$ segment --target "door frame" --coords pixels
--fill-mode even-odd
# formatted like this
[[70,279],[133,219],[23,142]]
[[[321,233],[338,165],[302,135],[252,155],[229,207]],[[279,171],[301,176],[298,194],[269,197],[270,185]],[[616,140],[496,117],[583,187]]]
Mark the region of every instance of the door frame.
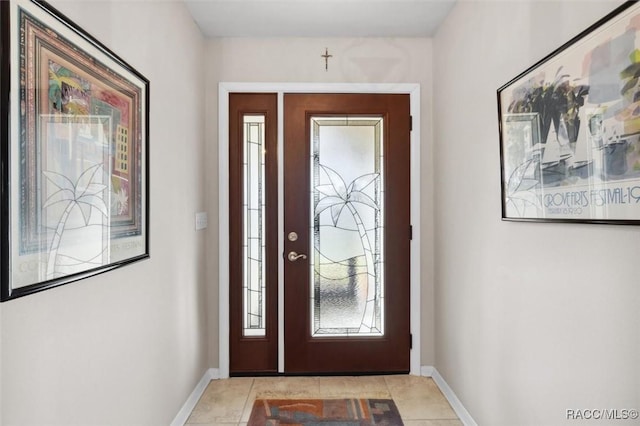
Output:
[[[278,93],[278,193],[278,211],[283,212],[283,170],[282,166],[284,129],[283,125],[284,115],[283,105],[284,93],[373,93],[410,94],[410,114],[414,117],[410,139],[411,151],[410,177],[411,181],[411,201],[410,214],[413,231],[413,238],[411,242],[410,293],[410,331],[413,337],[413,344],[410,353],[410,375],[421,375],[421,255],[420,191],[421,187],[420,174],[421,159],[420,155],[420,84],[308,83],[252,83],[220,82],[218,86],[218,158],[219,244],[218,256],[219,316],[219,374],[222,379],[229,376],[229,249],[229,93]],[[278,372],[284,372],[284,258],[279,256],[278,275],[278,330],[279,340],[278,357],[279,361]],[[284,252],[284,216],[279,213],[278,224],[278,253]]]

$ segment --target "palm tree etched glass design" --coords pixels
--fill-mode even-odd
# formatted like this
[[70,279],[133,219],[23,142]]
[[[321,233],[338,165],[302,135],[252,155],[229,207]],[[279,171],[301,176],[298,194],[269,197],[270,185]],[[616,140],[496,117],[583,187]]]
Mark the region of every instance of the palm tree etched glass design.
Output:
[[[110,117],[96,116],[43,116],[41,118],[41,129],[47,143],[47,153],[43,162],[42,179],[45,190],[42,202],[43,216],[43,229],[45,233],[47,246],[41,263],[42,267],[41,275],[48,280],[98,267],[109,262],[109,181],[108,177]],[[71,155],[58,155],[66,152]]]
[[339,118],[335,117],[314,117],[310,120],[312,125],[311,182],[312,186],[311,207],[312,216],[311,237],[313,244],[311,264],[312,300],[312,336],[368,336],[384,334],[382,237],[383,233],[383,192],[382,118],[374,117]]

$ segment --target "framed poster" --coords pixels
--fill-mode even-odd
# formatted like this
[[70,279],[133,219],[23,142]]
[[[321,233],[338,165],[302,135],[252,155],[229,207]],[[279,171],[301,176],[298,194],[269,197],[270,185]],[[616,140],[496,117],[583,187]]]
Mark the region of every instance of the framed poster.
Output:
[[626,2],[594,25],[499,89],[498,93],[502,189],[502,218],[508,220],[522,220],[627,224],[640,224],[640,3]]
[[1,207],[1,299],[5,301],[97,274],[149,257],[148,206],[148,123],[149,83],[147,79],[83,30],[44,1],[12,0],[0,2],[0,75]]

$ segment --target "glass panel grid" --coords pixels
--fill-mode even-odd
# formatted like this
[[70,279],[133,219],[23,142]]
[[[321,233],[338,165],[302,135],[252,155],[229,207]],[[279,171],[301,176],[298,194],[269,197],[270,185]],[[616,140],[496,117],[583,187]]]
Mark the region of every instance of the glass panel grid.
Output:
[[383,130],[383,119],[379,117],[311,117],[311,183],[310,194],[312,218],[310,231],[313,248],[310,252],[311,297],[311,334],[315,337],[359,337],[384,335],[383,230],[384,181],[383,170],[384,161],[382,140]]
[[265,152],[264,142],[265,136],[265,115],[245,115],[243,119],[243,220],[244,224],[243,229],[243,336],[265,336],[266,332],[265,316],[266,304],[266,290],[265,285],[266,275],[265,230]]

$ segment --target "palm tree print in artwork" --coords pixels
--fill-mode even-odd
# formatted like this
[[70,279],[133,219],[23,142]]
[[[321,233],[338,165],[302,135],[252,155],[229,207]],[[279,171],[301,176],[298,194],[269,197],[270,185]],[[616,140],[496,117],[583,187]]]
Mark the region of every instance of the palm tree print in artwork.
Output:
[[379,173],[374,173],[363,175],[355,179],[347,186],[342,177],[335,170],[323,165],[319,165],[326,174],[331,183],[316,186],[316,190],[322,195],[315,207],[315,216],[317,217],[326,210],[330,211],[333,226],[337,227],[340,218],[345,209],[349,211],[356,225],[365,260],[366,272],[366,303],[361,325],[358,332],[363,333],[370,332],[375,318],[376,288],[376,274],[373,250],[364,222],[355,205],[357,203],[379,211],[379,207],[373,199],[362,191],[379,178]]
[[[43,207],[47,209],[48,225],[54,232],[50,242],[46,272],[46,278],[51,279],[70,273],[82,271],[105,264],[103,258],[106,252],[106,246],[105,227],[108,226],[109,211],[103,199],[103,193],[108,187],[102,183],[105,179],[102,164],[96,164],[85,169],[75,182],[65,175],[51,171],[42,171],[53,189],[52,193],[47,198]],[[90,238],[95,233],[99,238]]]

